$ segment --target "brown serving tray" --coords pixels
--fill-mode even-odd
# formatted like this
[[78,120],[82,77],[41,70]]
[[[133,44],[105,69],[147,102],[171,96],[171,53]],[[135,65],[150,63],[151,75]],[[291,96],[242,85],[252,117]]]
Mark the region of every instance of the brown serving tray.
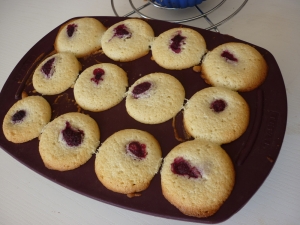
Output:
[[[107,190],[98,180],[94,171],[94,165],[95,155],[84,165],[72,171],[60,172],[47,169],[41,160],[38,149],[38,138],[26,143],[16,144],[6,141],[1,128],[0,139],[0,147],[17,160],[41,175],[69,189],[94,199],[123,208],[160,217],[203,223],[218,223],[228,219],[245,205],[262,184],[270,172],[279,154],[285,133],[287,117],[287,100],[284,82],[279,68],[272,54],[263,48],[252,45],[265,57],[269,68],[267,79],[260,87],[250,92],[240,93],[247,101],[251,109],[250,124],[245,133],[237,140],[229,144],[222,145],[233,161],[236,172],[236,183],[230,196],[216,214],[207,218],[198,218],[186,216],[168,202],[162,195],[160,183],[160,173],[156,174],[148,189],[142,192],[141,196],[132,198]],[[97,121],[101,131],[101,138],[99,142],[103,143],[111,134],[122,129],[133,128],[148,131],[156,137],[162,147],[163,157],[175,146],[181,143],[175,135],[172,119],[164,123],[156,125],[141,124],[133,119],[127,114],[124,100],[116,106],[106,111],[97,113],[82,110],[75,104],[72,87],[62,94],[51,96],[44,96],[51,105],[53,112],[52,119],[66,112],[79,111],[89,115]],[[9,108],[20,98],[23,91],[30,95],[39,95],[34,90],[32,84],[32,73],[39,63],[46,57],[54,53],[53,43],[60,26],[58,26],[32,47],[20,61],[11,73],[2,89],[0,96],[0,120],[2,121]],[[135,61],[123,63],[113,61],[100,52],[99,52],[80,60],[84,69],[94,64],[101,62],[113,63],[121,67],[128,73],[129,85],[142,76],[154,72],[164,72],[174,76],[184,85],[187,100],[196,92],[208,86],[193,68],[178,71],[166,70],[157,65],[151,58],[151,53]],[[192,27],[203,35],[206,41],[208,51],[225,42],[245,42],[230,36]],[[185,27],[189,26],[153,20],[146,20],[152,26],[156,36],[166,30],[180,26]],[[94,17],[108,27],[127,18],[118,17]],[[176,127],[180,132],[180,113],[176,120]]]

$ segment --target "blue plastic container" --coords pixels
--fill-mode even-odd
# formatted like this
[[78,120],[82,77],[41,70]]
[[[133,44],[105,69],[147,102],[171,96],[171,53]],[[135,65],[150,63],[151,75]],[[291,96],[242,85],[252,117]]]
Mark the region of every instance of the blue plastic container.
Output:
[[192,7],[201,3],[206,0],[155,0],[156,3],[163,7],[172,8],[183,8]]

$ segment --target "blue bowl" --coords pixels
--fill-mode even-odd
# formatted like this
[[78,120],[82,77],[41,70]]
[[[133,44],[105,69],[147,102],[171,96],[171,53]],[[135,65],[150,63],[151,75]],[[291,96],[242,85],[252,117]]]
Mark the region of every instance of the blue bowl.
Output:
[[170,8],[183,8],[192,7],[201,3],[206,0],[154,0],[154,2],[163,7]]

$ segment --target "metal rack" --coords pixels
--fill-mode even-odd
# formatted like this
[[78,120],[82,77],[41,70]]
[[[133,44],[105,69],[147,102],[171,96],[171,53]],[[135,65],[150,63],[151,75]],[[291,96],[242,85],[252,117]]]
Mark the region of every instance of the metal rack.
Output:
[[[165,20],[169,22],[179,23],[183,23],[203,18],[209,25],[208,27],[204,27],[204,29],[211,30],[215,30],[213,31],[219,32],[218,27],[219,26],[226,22],[237,14],[245,5],[248,1],[249,0],[244,0],[240,6],[232,13],[225,18],[220,21],[216,23],[211,22],[213,21],[207,16],[210,14],[221,7],[226,1],[227,0],[223,0],[213,5],[210,9],[205,12],[204,13],[201,9],[201,4],[194,6],[197,10],[199,14],[199,15],[184,19],[176,20]],[[186,9],[170,8],[163,7],[152,0],[148,0],[147,3],[141,6],[137,7],[133,4],[132,0],[129,0],[129,3],[133,10],[127,14],[123,15],[123,17],[127,17],[133,15],[133,14],[137,14],[141,17],[149,19],[157,19],[144,14],[144,13],[140,12],[147,7],[153,7],[154,9],[157,8],[168,10],[184,10]],[[116,16],[120,16],[117,12],[114,4],[114,0],[111,0],[111,5],[114,12]]]

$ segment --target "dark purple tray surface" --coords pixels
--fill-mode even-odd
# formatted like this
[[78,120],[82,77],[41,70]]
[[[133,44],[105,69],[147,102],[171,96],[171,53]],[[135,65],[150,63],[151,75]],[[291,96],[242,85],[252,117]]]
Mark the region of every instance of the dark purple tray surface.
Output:
[[[229,144],[222,145],[233,161],[236,172],[236,183],[230,196],[216,214],[207,218],[198,218],[185,216],[162,196],[159,172],[153,179],[148,189],[142,192],[140,197],[129,198],[125,195],[115,193],[106,189],[98,180],[94,171],[95,155],[84,165],[77,169],[65,172],[60,172],[47,169],[42,162],[38,150],[38,138],[23,144],[14,144],[6,140],[1,129],[0,138],[0,145],[5,151],[17,160],[43,176],[69,189],[94,199],[120,207],[147,214],[179,220],[204,223],[218,223],[228,219],[245,205],[262,184],[272,169],[280,151],[284,136],[287,118],[287,101],[284,83],[280,70],[272,54],[260,47],[252,45],[265,57],[269,68],[267,79],[259,88],[250,92],[240,93],[247,101],[251,110],[250,123],[248,129],[239,139]],[[172,120],[156,125],[148,125],[137,122],[127,114],[124,100],[116,106],[103,112],[95,113],[78,109],[74,101],[73,90],[71,88],[59,95],[44,96],[51,105],[53,112],[52,119],[64,113],[78,110],[89,115],[97,121],[101,131],[101,143],[112,134],[120,129],[133,128],[148,131],[156,137],[162,147],[163,157],[175,146],[181,142],[175,138]],[[33,89],[31,79],[33,71],[42,60],[54,51],[53,44],[60,25],[58,26],[32,47],[20,61],[9,76],[0,94],[0,116],[1,122],[11,106],[20,98],[20,94],[25,91],[30,95],[39,95]],[[184,85],[186,92],[186,98],[189,99],[195,92],[209,86],[203,80],[192,68],[179,71],[174,71],[163,69],[151,60],[151,53],[135,61],[125,63],[115,62],[100,53],[91,56],[85,59],[80,59],[84,69],[96,63],[103,62],[113,63],[120,66],[128,73],[129,85],[133,84],[140,76],[155,72],[164,72],[173,75]],[[196,30],[202,34],[206,41],[208,51],[225,42],[244,42],[233,37],[193,27]],[[161,21],[146,20],[152,26],[156,36],[166,30],[179,26],[188,27],[188,26],[175,24]],[[107,27],[125,19],[120,17],[93,17],[100,21]]]

